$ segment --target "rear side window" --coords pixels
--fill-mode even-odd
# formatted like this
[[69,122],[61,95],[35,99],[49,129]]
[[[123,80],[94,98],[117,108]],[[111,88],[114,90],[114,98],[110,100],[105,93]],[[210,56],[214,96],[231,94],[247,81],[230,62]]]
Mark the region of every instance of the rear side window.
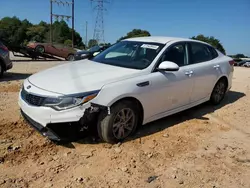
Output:
[[204,62],[209,61],[213,59],[213,55],[210,50],[208,46],[204,44],[192,42],[192,44],[191,42],[189,46],[190,48],[190,58],[191,62],[190,63],[192,64]]
[[212,55],[212,57],[213,59],[218,57],[218,53],[217,52],[213,47],[209,46],[209,49]]

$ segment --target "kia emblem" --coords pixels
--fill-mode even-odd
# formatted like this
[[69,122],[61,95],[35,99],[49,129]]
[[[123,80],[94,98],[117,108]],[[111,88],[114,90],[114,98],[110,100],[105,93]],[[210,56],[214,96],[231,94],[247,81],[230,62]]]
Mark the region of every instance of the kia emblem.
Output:
[[28,87],[27,85],[27,89],[30,89],[31,88],[30,84]]

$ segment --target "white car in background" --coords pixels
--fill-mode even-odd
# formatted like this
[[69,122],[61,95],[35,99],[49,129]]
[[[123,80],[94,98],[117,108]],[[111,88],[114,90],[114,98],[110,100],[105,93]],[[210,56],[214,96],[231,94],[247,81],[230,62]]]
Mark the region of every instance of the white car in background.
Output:
[[208,44],[194,40],[188,39],[165,37],[143,37],[139,38],[134,38],[121,41],[89,60],[84,60],[51,68],[33,75],[25,80],[19,98],[19,104],[23,115],[26,120],[43,135],[48,137],[52,140],[63,140],[72,129],[78,133],[86,130],[91,127],[97,127],[98,134],[102,140],[111,143],[115,143],[121,141],[133,133],[140,124],[145,124],[164,117],[187,109],[210,100],[214,104],[219,104],[224,97],[226,92],[231,88],[234,62],[231,58],[226,56]]

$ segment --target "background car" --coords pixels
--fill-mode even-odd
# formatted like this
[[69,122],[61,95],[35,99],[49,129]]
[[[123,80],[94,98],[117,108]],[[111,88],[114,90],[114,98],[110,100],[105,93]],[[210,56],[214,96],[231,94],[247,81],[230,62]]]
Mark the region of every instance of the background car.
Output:
[[13,66],[9,56],[9,51],[7,47],[0,41],[0,77],[2,77],[4,72],[12,68],[12,66]]
[[37,52],[41,53],[45,53],[56,56],[63,58],[64,58],[69,61],[73,61],[74,59],[74,55],[76,52],[76,50],[74,48],[66,46],[62,44],[57,44],[45,43],[29,42],[27,46],[27,47],[32,48]]
[[247,63],[243,64],[244,67],[250,67],[250,62],[245,62]]
[[110,46],[94,46],[88,50],[85,50],[77,52],[75,54],[74,60],[79,60],[86,59],[95,55],[96,52],[100,52],[99,53],[103,51],[109,47]]
[[248,61],[243,60],[242,61],[236,62],[235,62],[234,66],[242,66]]

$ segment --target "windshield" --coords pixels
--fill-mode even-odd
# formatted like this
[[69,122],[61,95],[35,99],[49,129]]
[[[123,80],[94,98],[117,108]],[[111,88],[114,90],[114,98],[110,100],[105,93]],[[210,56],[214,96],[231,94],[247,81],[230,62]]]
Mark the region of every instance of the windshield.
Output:
[[161,50],[163,48],[164,44],[156,43],[138,42],[134,41],[123,41],[116,44],[102,52],[92,59],[92,60],[96,62],[101,63],[117,66],[128,68],[139,69],[143,69],[149,66]]

